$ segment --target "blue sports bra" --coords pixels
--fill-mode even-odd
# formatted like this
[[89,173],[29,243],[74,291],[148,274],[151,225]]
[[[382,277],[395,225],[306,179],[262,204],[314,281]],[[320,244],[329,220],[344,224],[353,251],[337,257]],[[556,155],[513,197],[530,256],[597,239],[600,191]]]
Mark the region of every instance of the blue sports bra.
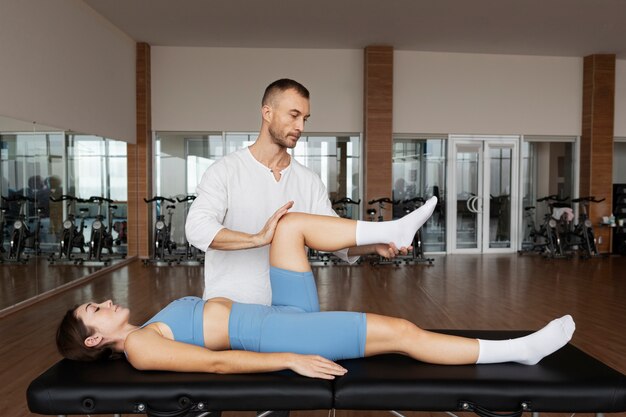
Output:
[[145,323],[142,327],[155,322],[161,322],[167,325],[171,330],[174,336],[174,340],[189,344],[192,344],[204,347],[203,320],[203,313],[205,302],[202,298],[189,296],[178,299],[172,302]]

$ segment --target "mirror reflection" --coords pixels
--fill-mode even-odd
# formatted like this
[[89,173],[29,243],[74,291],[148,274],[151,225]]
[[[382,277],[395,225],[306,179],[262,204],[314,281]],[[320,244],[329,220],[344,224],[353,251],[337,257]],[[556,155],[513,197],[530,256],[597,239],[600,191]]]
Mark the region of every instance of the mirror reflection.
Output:
[[14,306],[76,282],[94,272],[124,258],[127,252],[127,178],[126,143],[98,136],[68,132],[46,126],[0,117],[0,195],[0,313]]

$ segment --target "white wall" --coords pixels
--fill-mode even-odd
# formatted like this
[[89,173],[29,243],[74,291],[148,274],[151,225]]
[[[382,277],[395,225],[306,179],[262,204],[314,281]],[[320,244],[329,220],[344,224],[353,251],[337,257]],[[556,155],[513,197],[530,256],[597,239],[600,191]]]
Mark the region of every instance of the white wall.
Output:
[[164,47],[152,47],[152,123],[154,131],[258,131],[260,124],[260,104],[265,86],[279,78],[293,78],[307,87],[311,94],[311,117],[305,129],[310,132],[362,132],[363,84],[363,54],[362,50],[268,49]]
[[[394,51],[394,133],[522,134],[553,135],[580,135],[581,125],[582,75],[582,58],[489,55]],[[363,128],[363,50],[319,50],[152,47],[153,130],[161,131],[258,131],[260,98],[266,85],[279,77],[289,77],[300,81],[311,90],[312,117],[307,127],[308,132],[361,132]]]
[[434,133],[580,135],[581,127],[583,61],[579,58],[545,57],[396,51],[394,55],[394,132],[403,133],[413,132]]
[[614,136],[621,137],[626,137],[626,60],[616,60],[616,67],[615,90],[615,113]]
[[104,136],[134,143],[136,134],[135,119],[135,42],[111,24],[80,0],[1,0],[0,8],[0,114],[27,122],[53,126],[61,129]]

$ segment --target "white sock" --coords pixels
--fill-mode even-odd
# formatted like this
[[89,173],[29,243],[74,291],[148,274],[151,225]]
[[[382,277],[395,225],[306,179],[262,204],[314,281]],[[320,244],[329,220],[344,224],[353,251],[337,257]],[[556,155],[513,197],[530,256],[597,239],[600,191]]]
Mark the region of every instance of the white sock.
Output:
[[383,222],[377,222],[357,221],[356,234],[356,242],[357,246],[373,244],[385,244],[394,243],[397,248],[407,247],[411,245],[416,232],[428,219],[432,215],[437,203],[437,197],[431,197],[425,204],[412,212],[401,218],[396,220]]
[[528,365],[533,365],[539,362],[540,360],[564,346],[571,338],[575,329],[575,324],[570,314],[559,318],[555,319],[543,328],[529,335],[515,339],[505,340],[478,340],[480,349],[477,364],[512,362],[516,362]]

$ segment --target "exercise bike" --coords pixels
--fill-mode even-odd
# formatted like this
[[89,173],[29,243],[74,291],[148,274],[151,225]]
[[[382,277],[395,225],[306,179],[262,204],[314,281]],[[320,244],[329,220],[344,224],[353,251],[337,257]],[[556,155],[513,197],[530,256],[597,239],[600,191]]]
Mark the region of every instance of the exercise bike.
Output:
[[[416,232],[412,242],[412,250],[410,254],[397,256],[407,264],[429,263],[428,264],[433,266],[434,259],[425,257],[423,248],[422,227],[420,227]],[[425,199],[421,197],[414,197],[414,198],[403,200],[401,203],[403,204],[404,214],[407,215],[420,207],[425,203]]]
[[[185,249],[183,257],[180,263],[191,266],[202,265],[204,264],[204,253],[188,242],[185,237]],[[185,213],[188,213],[190,207],[193,202],[197,197],[193,195],[188,195],[183,198],[176,197],[177,202],[182,203],[186,203],[186,209]]]
[[71,195],[63,195],[58,198],[50,197],[50,201],[59,203],[67,200],[67,217],[63,222],[63,229],[60,236],[59,251],[58,258],[53,254],[50,255],[49,260],[50,265],[71,263],[75,265],[82,264],[84,257],[77,257],[73,252],[73,248],[78,248],[81,254],[85,254],[85,237],[83,232],[85,228],[85,218],[89,208],[80,208],[80,222],[77,226],[76,222],[75,207],[76,203],[85,203],[89,200],[84,200]]
[[[86,201],[98,204],[98,209],[96,217],[91,226],[91,236],[89,244],[89,249],[88,260],[82,264],[104,265],[108,265],[114,256],[113,249],[113,238],[110,231],[112,211],[118,207],[112,205],[113,200],[104,197],[92,196]],[[105,217],[102,211],[102,204],[108,203],[108,228],[104,221]],[[106,257],[102,256],[104,248],[108,252]],[[120,256],[125,258],[125,255]]]
[[28,225],[26,210],[29,202],[35,203],[35,199],[28,197],[19,195],[15,195],[9,198],[3,196],[2,199],[8,203],[16,201],[19,206],[19,213],[17,218],[13,224],[13,228],[10,239],[9,252],[9,257],[1,261],[6,262],[27,263],[30,257],[25,254],[25,248],[31,248],[37,255],[39,252],[39,242],[38,238],[39,234],[41,208],[37,208],[37,214],[36,223],[33,232]]
[[[322,252],[307,247],[307,255],[310,265],[315,266],[342,265],[350,265],[330,252]],[[348,214],[348,204],[358,206],[362,200],[355,201],[347,197],[346,197],[331,202],[333,209],[340,218],[351,218]],[[360,257],[357,263],[361,262]]]
[[[569,205],[565,203],[570,197],[560,198],[555,194],[536,199],[537,202],[546,204],[548,209],[546,213],[542,224],[539,229],[534,229],[534,219],[528,226],[532,225],[533,229],[528,234],[533,237],[532,246],[527,243],[527,249],[519,253],[539,251],[544,257],[556,258],[562,258],[567,257],[562,238],[562,230],[560,230],[559,222],[565,212],[563,209],[568,208]],[[533,214],[530,210],[535,208],[533,207],[527,211],[529,216]]]
[[4,248],[5,228],[5,224],[6,214],[9,208],[1,205],[0,210],[0,254],[2,254],[6,253],[6,249]]
[[[157,202],[157,213],[154,228],[154,242],[152,258],[143,260],[144,265],[150,263],[154,263],[158,266],[167,266],[180,263],[181,259],[175,255],[172,257],[172,253],[176,248],[176,243],[171,238],[171,223],[176,201],[172,199],[160,196],[156,196],[150,199],[143,199],[148,204]],[[165,202],[174,203],[166,205],[168,216],[167,223],[163,211],[163,205]],[[165,252],[167,250],[167,256]]]
[[580,211],[578,223],[567,232],[565,240],[567,245],[570,250],[579,252],[581,258],[586,259],[597,256],[598,254],[595,235],[594,236],[592,221],[588,218],[587,207],[590,203],[599,203],[604,201],[605,199],[598,200],[593,196],[589,196],[572,199],[572,203],[580,203],[581,210]]
[[[384,211],[387,207],[386,208],[386,204],[393,205],[398,204],[400,201],[394,201],[389,198],[385,197],[368,201],[369,205],[377,204],[379,209],[373,208],[368,208],[367,213],[371,221],[376,221],[380,222],[384,221]],[[378,255],[373,255],[369,257],[371,265],[392,265],[399,266],[402,262],[397,258],[393,259],[389,259]],[[378,216],[376,217],[377,212]]]

